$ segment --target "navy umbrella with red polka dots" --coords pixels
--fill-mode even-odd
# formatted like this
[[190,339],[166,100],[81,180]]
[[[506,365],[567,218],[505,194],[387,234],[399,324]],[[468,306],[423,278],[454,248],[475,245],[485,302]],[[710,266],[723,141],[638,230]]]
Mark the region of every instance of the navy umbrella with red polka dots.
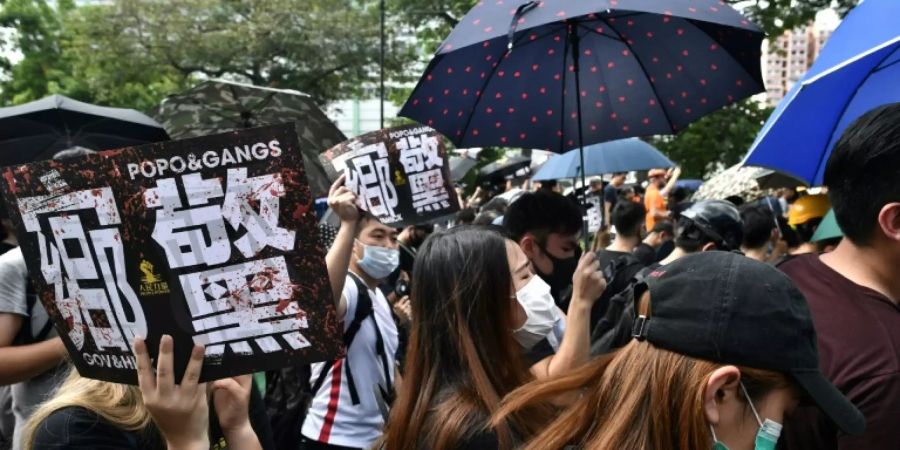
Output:
[[764,36],[760,29],[726,4],[717,0],[482,0],[468,13],[441,46],[399,114],[439,130],[459,147],[505,146],[542,149],[561,152],[591,144],[630,137],[674,133],[714,110],[764,90],[760,68],[761,43]]

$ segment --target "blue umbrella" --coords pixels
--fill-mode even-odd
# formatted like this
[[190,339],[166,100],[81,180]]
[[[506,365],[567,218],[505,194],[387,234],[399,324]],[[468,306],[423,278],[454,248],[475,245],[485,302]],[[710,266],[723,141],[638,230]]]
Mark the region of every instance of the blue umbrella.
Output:
[[460,148],[499,145],[544,149],[561,152],[588,144],[638,136],[672,133],[718,108],[763,91],[759,57],[763,35],[758,28],[730,7],[717,0],[552,0],[536,1],[515,0],[509,1],[481,1],[467,14],[440,47],[400,114],[438,129]]
[[692,191],[696,191],[704,184],[703,180],[697,179],[681,179],[676,182],[676,188],[681,188],[686,189]]
[[745,159],[744,164],[765,167],[789,173],[813,185],[823,184],[824,170],[834,145],[848,125],[867,111],[884,104],[900,101],[900,29],[897,25],[897,19],[900,15],[900,0],[867,0],[851,11],[831,37],[811,69],[792,89],[770,117]]
[[[591,145],[584,149],[585,176],[590,176],[621,172],[673,167],[675,164],[652,146],[637,138],[632,138]],[[581,165],[580,152],[576,149],[563,154],[551,157],[538,171],[532,179],[537,180],[550,180],[575,178],[581,175],[580,169]]]

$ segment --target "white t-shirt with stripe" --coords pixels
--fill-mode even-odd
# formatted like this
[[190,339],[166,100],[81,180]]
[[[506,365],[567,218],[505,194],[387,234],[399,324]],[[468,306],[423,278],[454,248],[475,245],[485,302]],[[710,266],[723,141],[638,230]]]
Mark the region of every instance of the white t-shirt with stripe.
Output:
[[[375,394],[376,384],[385,387],[393,383],[396,354],[399,342],[397,329],[391,314],[390,304],[378,288],[368,291],[372,302],[375,320],[381,333],[390,370],[391,380],[385,380],[382,360],[376,349],[376,331],[371,318],[364,320],[348,350],[347,354],[360,401],[359,405],[353,405],[348,387],[345,360],[335,362],[312,401],[302,428],[302,434],[308,439],[335,445],[358,448],[369,448],[383,432],[384,420]],[[342,293],[347,303],[347,310],[343,322],[345,332],[355,316],[358,303],[358,287],[349,274]],[[325,363],[317,363],[312,366],[311,383],[315,383]]]

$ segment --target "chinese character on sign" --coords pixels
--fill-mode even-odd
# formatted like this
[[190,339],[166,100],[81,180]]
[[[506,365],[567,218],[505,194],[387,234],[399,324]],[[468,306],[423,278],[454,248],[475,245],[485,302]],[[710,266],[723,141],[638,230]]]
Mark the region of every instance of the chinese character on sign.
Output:
[[443,165],[443,158],[440,154],[440,145],[437,137],[431,136],[408,136],[397,139],[397,147],[400,152],[400,159],[410,183],[412,194],[413,208],[419,213],[449,209],[449,194],[446,189],[442,171]]
[[[99,351],[114,350],[131,352],[131,343],[136,336],[147,336],[147,323],[137,296],[125,277],[125,255],[119,227],[121,220],[111,189],[107,187],[57,195],[33,197],[19,199],[19,206],[26,231],[37,233],[41,266],[41,274],[47,284],[54,288],[54,302],[69,326],[69,337],[79,351],[83,348],[87,330]],[[49,223],[52,239],[41,232],[40,217],[46,217]],[[97,223],[89,229],[87,223]]]
[[[280,198],[286,195],[280,173],[248,178],[246,168],[228,169],[225,191],[219,178],[204,179],[198,174],[157,180],[157,187],[146,191],[144,195],[145,206],[156,210],[156,222],[152,237],[164,250],[170,267],[200,269],[178,276],[193,320],[195,343],[205,346],[207,356],[223,356],[226,345],[237,354],[252,354],[251,340],[264,353],[279,351],[284,347],[275,337],[280,337],[289,349],[299,349],[310,345],[299,329],[309,328],[304,314],[292,299],[294,292],[284,257],[251,260],[225,267],[209,268],[231,261],[231,243],[244,258],[255,258],[266,246],[286,252],[294,248],[295,232],[278,226]],[[233,240],[228,237],[226,223],[239,237]],[[183,189],[188,205],[182,202],[179,189]],[[209,202],[219,199],[221,204]]]
[[396,215],[395,210],[398,204],[398,198],[395,186],[392,183],[387,149],[383,142],[362,147],[359,153],[351,161],[355,170],[348,170],[346,186],[360,196],[360,200],[364,202],[367,210],[377,216],[385,216],[392,217]]

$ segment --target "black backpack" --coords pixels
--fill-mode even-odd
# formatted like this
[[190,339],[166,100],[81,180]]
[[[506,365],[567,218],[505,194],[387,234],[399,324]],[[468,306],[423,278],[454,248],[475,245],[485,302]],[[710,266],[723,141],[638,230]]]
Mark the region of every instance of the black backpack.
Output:
[[[276,450],[296,450],[301,439],[301,430],[309,407],[315,395],[324,383],[331,368],[336,361],[330,361],[325,364],[315,382],[311,384],[312,370],[310,364],[301,364],[274,371],[267,372],[267,378],[265,398],[266,408],[273,434]],[[357,306],[353,319],[343,336],[343,344],[348,351],[363,322],[371,316],[376,332],[376,347],[379,351],[387,380],[391,380],[382,335],[374,318],[374,308],[366,285],[356,276],[351,273],[350,277],[356,285],[358,291]],[[360,402],[357,388],[354,382],[349,360],[345,359],[343,364],[347,379],[349,392],[354,405]],[[390,392],[382,392],[385,399],[391,400],[394,394]]]
[[632,327],[635,316],[634,305],[635,287],[643,282],[650,273],[659,268],[661,264],[653,264],[638,271],[631,279],[627,287],[611,298],[605,315],[593,328],[591,338],[591,356],[597,356],[611,352],[626,345],[632,339]]

